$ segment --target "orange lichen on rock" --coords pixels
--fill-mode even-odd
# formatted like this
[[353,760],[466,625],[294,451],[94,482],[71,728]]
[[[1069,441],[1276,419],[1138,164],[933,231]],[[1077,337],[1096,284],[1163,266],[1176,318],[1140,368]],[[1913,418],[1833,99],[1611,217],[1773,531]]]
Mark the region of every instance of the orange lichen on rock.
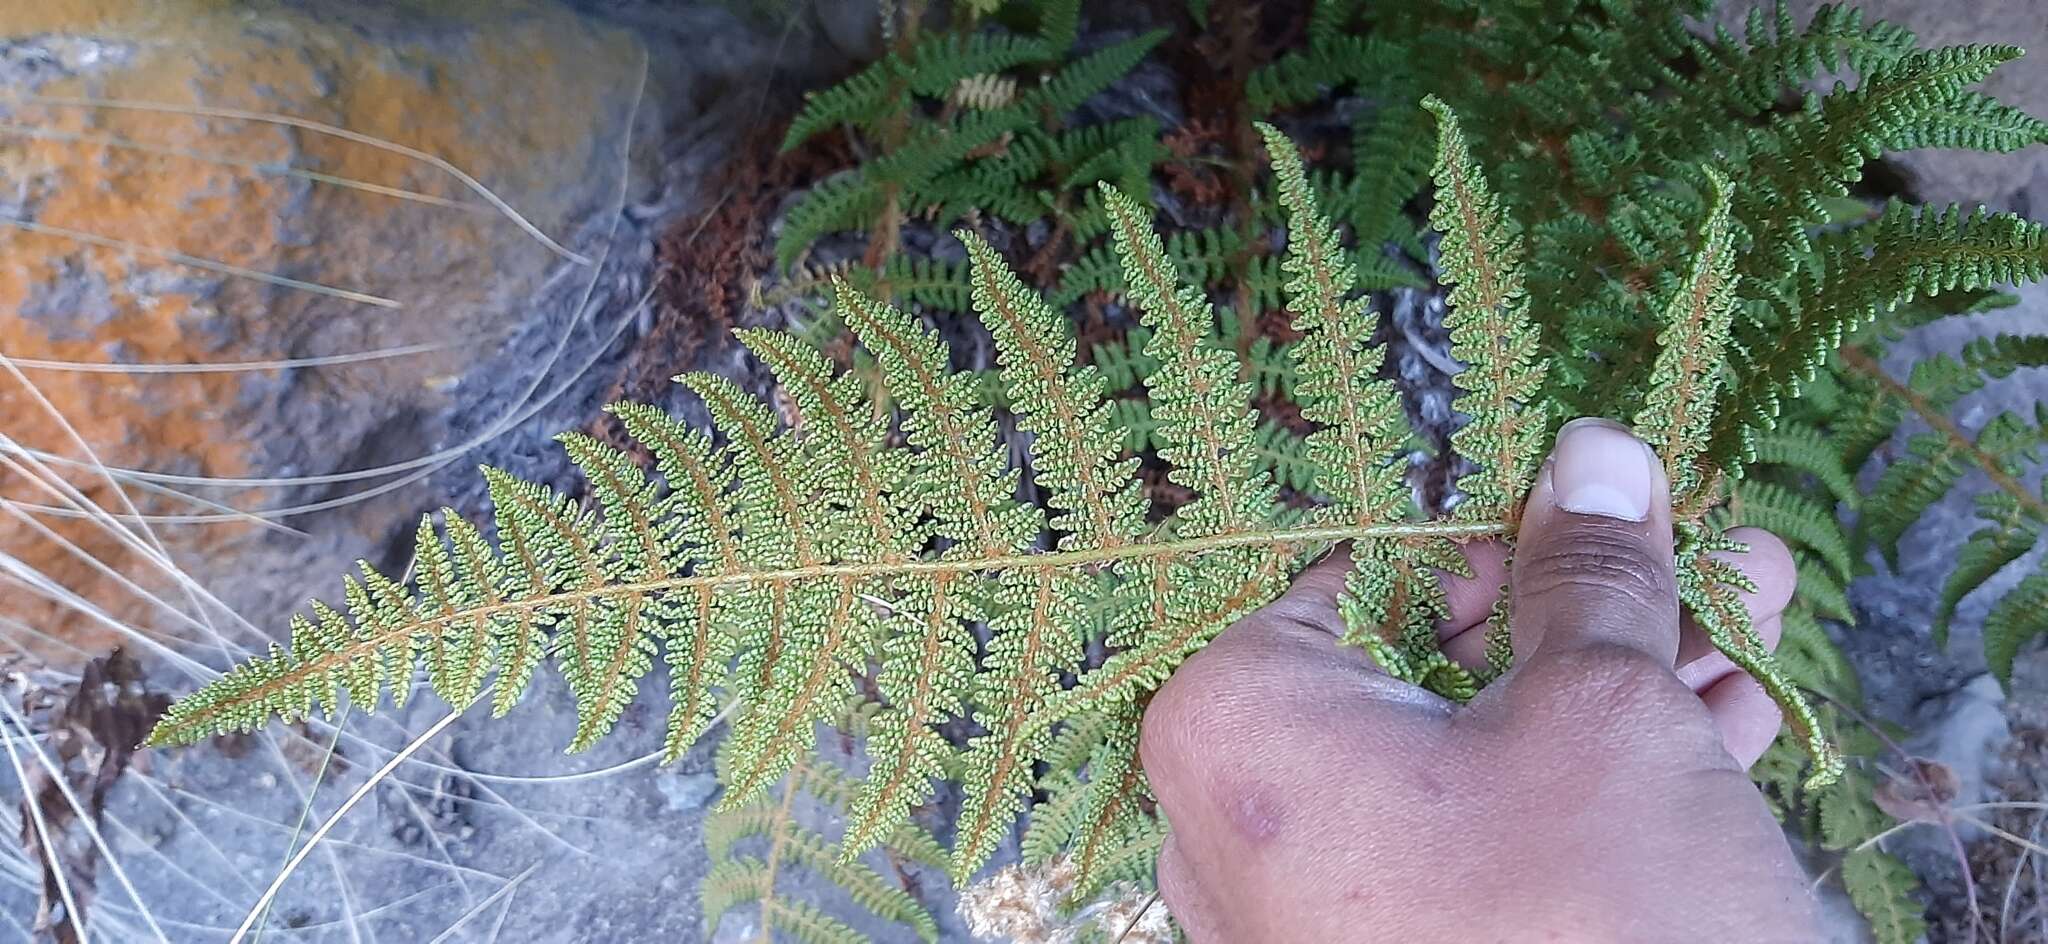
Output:
[[[175,624],[106,571],[159,590],[166,582],[129,552],[112,526],[35,509],[83,500],[117,515],[128,509],[103,476],[80,464],[91,456],[113,468],[219,478],[281,475],[275,456],[347,453],[349,429],[285,430],[294,443],[256,441],[249,430],[289,384],[315,385],[322,396],[436,404],[438,381],[463,365],[460,348],[507,329],[506,312],[563,259],[489,206],[448,172],[400,148],[430,153],[481,179],[552,236],[593,210],[588,180],[617,177],[616,170],[593,171],[593,124],[622,109],[640,66],[632,42],[545,3],[492,5],[488,14],[464,15],[443,4],[408,14],[304,10],[190,0],[46,0],[0,10],[0,45],[32,68],[0,76],[0,354],[26,365],[0,375],[0,411],[8,441],[36,453],[78,493],[68,498],[18,463],[0,465],[0,499],[21,515],[0,516],[0,550],[103,613],[104,619],[2,576],[0,638],[47,658],[69,646],[96,652],[113,640],[112,620],[150,631]],[[183,365],[282,359],[432,344],[449,350],[283,376],[278,370],[167,374],[79,372],[44,363]],[[205,497],[197,502],[127,482],[127,498],[148,515],[217,515],[223,505],[256,510],[289,498],[279,490],[175,484]],[[247,524],[160,522],[156,531],[174,552],[206,554]],[[226,112],[277,114],[342,128],[399,146],[389,147]]]

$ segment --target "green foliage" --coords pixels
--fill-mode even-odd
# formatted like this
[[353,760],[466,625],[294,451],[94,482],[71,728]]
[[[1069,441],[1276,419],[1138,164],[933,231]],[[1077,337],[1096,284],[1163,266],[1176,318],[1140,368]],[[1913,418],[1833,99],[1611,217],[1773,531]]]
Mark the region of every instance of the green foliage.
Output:
[[[1457,483],[1467,499],[1458,512],[1461,518],[1518,518],[1514,510],[1534,479],[1546,422],[1545,405],[1538,397],[1548,366],[1538,355],[1538,335],[1528,316],[1522,240],[1471,155],[1462,130],[1446,104],[1432,96],[1424,106],[1440,119],[1438,152],[1433,171],[1439,198],[1430,222],[1444,236],[1440,246],[1451,313],[1445,318],[1453,357],[1467,366],[1453,379],[1465,393],[1453,405],[1470,418],[1451,439],[1454,449],[1480,467]],[[1672,332],[1665,356],[1718,361],[1718,335]],[[1725,237],[1718,237],[1699,256],[1702,267],[1725,266]],[[1677,463],[1680,457],[1666,454],[1667,461]],[[1665,383],[1661,373],[1651,382]]]
[[2048,600],[2048,571],[2043,563],[2022,564],[2048,520],[2048,494],[2025,483],[2029,464],[2038,463],[2048,428],[2048,416],[2038,404],[2032,411],[2009,410],[1996,413],[1972,431],[1950,415],[1958,400],[2011,371],[2038,366],[2041,339],[2001,336],[1973,342],[1959,358],[1939,354],[1916,365],[1904,382],[1885,372],[1879,360],[1882,332],[1875,332],[1846,347],[1832,370],[1842,376],[1843,408],[1901,418],[1911,417],[1927,430],[1905,438],[1905,450],[1884,469],[1864,504],[1855,539],[1897,566],[1899,545],[1913,527],[1964,482],[1980,475],[1990,488],[1976,497],[1975,515],[1982,524],[1960,547],[1942,590],[1932,632],[1938,645],[1946,642],[1957,606],[2015,567],[2026,571],[1992,601],[1981,625],[1986,665],[2003,682],[2009,682],[2013,659],[2024,645],[2048,632],[2041,605]]
[[[891,875],[906,863],[943,866],[945,851],[927,831],[903,821],[869,843],[883,847],[863,858],[804,825],[806,818],[819,818],[821,811],[845,808],[853,799],[857,787],[832,763],[813,757],[797,764],[775,789],[743,803],[723,805],[706,817],[703,830],[711,865],[700,892],[703,915],[711,927],[735,907],[750,906],[756,911],[760,940],[773,940],[778,930],[805,944],[864,941],[865,937],[843,920],[812,902],[789,894],[782,883],[799,870],[812,873],[842,890],[854,905],[924,941],[938,940],[937,918]],[[720,747],[720,776],[730,779],[734,740]]]
[[[1858,681],[1821,624],[1851,619],[1846,587],[1959,488],[1989,489],[1943,593],[1935,633],[1981,609],[1987,663],[2003,679],[2020,648],[2048,631],[2048,570],[2026,562],[2048,520],[2048,494],[2026,484],[2042,453],[2043,415],[2016,409],[1965,422],[1964,399],[2012,373],[2048,365],[2048,340],[2001,336],[1888,373],[1886,347],[1904,332],[1999,306],[1998,287],[2048,272],[2042,228],[2012,215],[1892,203],[1871,211],[1852,190],[1873,158],[1929,145],[2005,151],[2048,140],[2048,126],[1970,89],[2017,50],[1997,45],[1921,50],[1907,31],[1829,6],[1801,26],[1780,9],[1753,12],[1740,36],[1689,28],[1707,0],[1590,4],[1512,0],[1319,1],[1284,48],[1229,88],[1258,137],[1101,107],[1099,93],[1137,67],[1172,69],[1155,32],[1077,52],[1078,4],[1065,0],[960,5],[947,22],[905,17],[884,59],[808,101],[785,145],[844,128],[871,157],[812,188],[781,223],[777,263],[792,268],[831,234],[861,234],[868,251],[842,275],[812,333],[741,335],[786,393],[775,411],[720,377],[681,377],[714,417],[717,439],[641,404],[610,408],[655,461],[655,477],[595,439],[563,438],[589,479],[588,504],[489,470],[496,537],[449,514],[422,525],[414,588],[369,570],[293,624],[292,641],[176,705],[152,740],[180,742],[335,705],[405,698],[416,662],[441,698],[511,708],[543,660],[558,666],[577,701],[577,749],[606,733],[660,657],[672,689],[667,754],[676,757],[734,705],[720,760],[733,832],[714,851],[741,851],[706,905],[775,901],[778,869],[813,869],[919,934],[927,928],[861,863],[898,853],[971,875],[1029,812],[1025,856],[1079,864],[1079,895],[1148,874],[1161,834],[1133,748],[1138,706],[1175,666],[1334,542],[1347,541],[1356,566],[1341,597],[1347,636],[1394,675],[1464,698],[1511,662],[1502,607],[1483,669],[1457,666],[1435,649],[1442,600],[1431,568],[1457,570],[1457,541],[1509,532],[1555,424],[1575,415],[1629,417],[1662,458],[1676,493],[1681,596],[1697,624],[1785,707],[1791,733],[1756,771],[1783,808],[1844,854],[1844,884],[1889,941],[1919,933],[1910,872],[1864,841],[1883,828],[1861,760],[1840,757],[1834,702],[1854,703]],[[1408,463],[1442,431],[1413,431],[1370,293],[1427,286],[1443,286],[1458,423],[1439,458],[1460,473],[1451,501],[1420,503]],[[1776,659],[1748,623],[1724,530],[1764,526],[1790,543],[1801,576]],[[809,755],[852,700],[868,768],[852,779]],[[954,318],[991,338],[998,370],[958,371],[932,323]],[[839,841],[801,834],[773,811],[816,800],[848,810]],[[762,904],[795,939],[839,939],[847,926],[807,905]],[[949,784],[963,793],[948,850],[908,826]],[[931,222],[968,228],[930,253],[906,251],[903,230]],[[1312,172],[1280,126],[1314,141]],[[1845,69],[1845,81],[1817,94],[1809,82]],[[855,348],[846,371],[820,351]],[[1008,427],[1029,445],[1012,463]],[[1256,174],[1261,139],[1275,173]]]
[[1908,944],[1920,940],[1926,929],[1920,905],[1911,898],[1918,882],[1912,870],[1871,842],[1894,823],[1871,799],[1875,785],[1860,769],[1845,776],[1838,784],[1815,799],[1819,811],[1820,833],[1824,847],[1843,853],[1839,865],[1842,882],[1859,911],[1869,919],[1873,935],[1883,944]]
[[[1035,33],[977,31],[975,18],[922,38],[904,35],[886,57],[838,85],[811,95],[784,137],[785,150],[842,125],[880,145],[882,152],[847,175],[816,187],[791,211],[776,244],[777,263],[789,266],[819,237],[841,230],[871,230],[892,240],[905,214],[929,211],[946,220],[981,212],[1018,223],[1037,219],[1101,179],[1142,184],[1158,151],[1156,126],[1141,119],[1067,129],[1046,123],[1045,116],[1064,116],[1130,70],[1164,37],[1155,31],[1070,59],[1076,3],[1034,4]],[[875,259],[884,262],[901,259],[889,244]]]
[[[1483,354],[1468,370],[1469,440],[1512,462],[1505,472],[1482,466],[1471,503],[1495,514],[1423,519],[1409,500],[1400,460],[1408,436],[1397,390],[1373,376],[1379,357],[1349,264],[1288,140],[1265,128],[1292,227],[1286,288],[1303,336],[1293,349],[1305,415],[1322,427],[1307,438],[1312,492],[1329,500],[1305,520],[1290,511],[1257,461],[1253,387],[1211,332],[1216,318],[1202,292],[1182,282],[1142,206],[1105,184],[1104,197],[1126,283],[1149,335],[1143,384],[1163,415],[1157,431],[1170,480],[1194,495],[1154,525],[1100,368],[1082,362],[1070,327],[977,236],[965,231],[976,315],[995,338],[1005,410],[1032,439],[1029,467],[1051,516],[1013,499],[1017,474],[970,379],[949,370],[937,339],[902,313],[841,285],[839,313],[876,360],[903,418],[901,442],[856,380],[795,334],[746,330],[739,337],[774,373],[795,415],[788,426],[729,381],[703,373],[679,378],[702,399],[725,439],[720,445],[643,406],[614,409],[657,460],[658,482],[612,448],[582,435],[563,438],[598,500],[593,514],[553,491],[487,470],[499,517],[495,546],[466,525],[422,526],[422,586],[415,592],[369,569],[345,586],[348,616],[320,606],[291,651],[242,666],[167,713],[151,740],[169,744],[305,713],[340,689],[368,709],[385,689],[403,698],[412,666],[423,654],[431,686],[452,701],[476,697],[482,665],[498,669],[497,684],[522,685],[534,652],[547,650],[577,696],[577,750],[609,731],[660,651],[672,667],[671,755],[700,737],[715,698],[738,706],[720,755],[726,814],[754,808],[732,835],[765,835],[771,854],[720,867],[706,901],[725,908],[749,889],[801,937],[840,934],[830,917],[772,903],[777,856],[829,872],[878,914],[913,921],[908,905],[855,867],[855,857],[895,833],[942,779],[965,788],[950,859],[955,876],[973,874],[1014,826],[1063,730],[1097,731],[1083,779],[1058,767],[1062,797],[1077,790],[1067,842],[1089,888],[1130,867],[1129,847],[1157,837],[1136,752],[1137,708],[1181,660],[1234,620],[1275,597],[1298,565],[1339,539],[1352,540],[1359,565],[1343,598],[1349,633],[1399,676],[1466,698],[1481,681],[1436,651],[1430,619],[1444,614],[1431,566],[1455,567],[1455,541],[1508,532],[1510,508],[1533,474],[1542,409],[1523,401],[1542,380],[1520,312],[1513,242],[1447,110],[1435,105],[1446,126],[1438,192],[1451,248],[1453,333],[1506,339],[1508,355]],[[781,810],[818,770],[802,759],[874,665],[880,704],[865,727],[871,770],[843,792],[854,813],[839,847],[795,831],[759,803],[781,781]],[[1737,604],[1715,616],[1713,636],[1763,679],[1776,677]],[[957,759],[937,725],[970,718],[983,730]],[[1772,688],[1796,717],[1806,711],[1795,689]],[[977,671],[971,625],[991,633]],[[1113,653],[1092,667],[1084,650],[1092,638]],[[1707,573],[1704,593],[1732,587],[1728,574]],[[1673,340],[1712,352],[1698,337],[1674,330]],[[1817,771],[1831,770],[1824,743],[1816,741]],[[1701,521],[1702,547],[1720,547]]]

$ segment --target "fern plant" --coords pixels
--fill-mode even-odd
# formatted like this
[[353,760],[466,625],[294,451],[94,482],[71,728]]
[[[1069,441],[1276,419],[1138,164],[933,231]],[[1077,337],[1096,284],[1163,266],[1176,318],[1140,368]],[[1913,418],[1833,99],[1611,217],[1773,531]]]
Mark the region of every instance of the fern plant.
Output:
[[[1969,469],[1983,470],[1997,488],[1946,594],[1937,642],[1956,601],[2029,549],[2048,505],[2021,482],[2020,466],[2039,452],[2038,423],[2015,414],[1972,435],[1949,420],[1950,406],[1986,379],[2044,363],[2039,339],[1999,338],[1924,365],[1903,382],[1876,369],[1883,344],[1903,327],[1978,312],[1995,287],[2042,277],[2040,228],[2013,216],[1892,204],[1859,225],[1841,225],[1830,202],[1845,198],[1867,161],[1887,151],[1933,146],[2008,151],[2048,140],[2048,124],[1969,89],[2019,49],[1992,45],[1917,50],[1911,33],[1842,7],[1823,7],[1802,27],[1779,6],[1752,10],[1743,35],[1694,35],[1685,19],[1712,11],[1696,0],[1646,0],[1601,15],[1569,16],[1576,4],[1367,4],[1325,0],[1308,22],[1309,41],[1262,72],[1253,92],[1274,108],[1300,107],[1340,88],[1373,97],[1421,80],[1484,131],[1473,147],[1500,165],[1504,200],[1534,234],[1530,271],[1543,349],[1562,353],[1550,392],[1573,413],[1644,403],[1649,372],[1638,369],[1663,323],[1654,316],[1711,200],[1713,172],[1734,183],[1731,226],[1742,244],[1728,350],[1732,375],[1712,430],[1711,453],[1741,452],[1761,465],[1734,489],[1731,514],[1786,536],[1801,558],[1801,606],[1846,619],[1843,588],[1861,566],[1863,547],[1887,548]],[[1986,619],[1986,660],[2002,680],[2019,645],[2048,629],[2038,613],[2046,578],[2024,583]],[[1930,427],[1888,471],[1869,502],[1858,501],[1853,476],[1907,416]],[[1860,82],[1780,108],[1786,98],[1827,69],[1853,70]],[[1419,79],[1399,61],[1435,61],[1419,49],[1469,64]],[[1836,503],[1861,504],[1865,516],[1853,532],[1836,519]]]
[[[1278,132],[1262,129],[1276,173],[1231,216],[1153,227],[1147,203],[1164,151],[1151,121],[1076,122],[1077,105],[1148,54],[1151,35],[1072,60],[1077,5],[1049,0],[1000,17],[969,9],[943,33],[900,32],[886,61],[813,99],[789,141],[845,125],[879,148],[876,159],[810,193],[784,226],[777,254],[793,264],[826,232],[865,233],[870,254],[833,285],[830,323],[857,338],[863,362],[843,371],[804,335],[742,333],[788,395],[775,411],[717,376],[680,377],[717,422],[715,438],[640,404],[610,409],[656,460],[655,476],[593,439],[565,436],[597,508],[489,470],[496,538],[450,513],[422,525],[413,587],[369,570],[294,625],[290,648],[238,669],[175,707],[152,741],[179,743],[333,705],[406,697],[417,665],[450,703],[514,704],[543,660],[558,665],[578,703],[577,749],[604,735],[660,659],[672,690],[667,753],[679,756],[729,707],[718,853],[732,862],[706,911],[749,901],[798,939],[844,939],[850,925],[782,902],[776,876],[804,867],[848,888],[861,905],[922,935],[928,925],[872,884],[874,857],[941,858],[908,820],[951,783],[964,795],[942,856],[958,878],[980,868],[1028,809],[1025,856],[1076,865],[1079,894],[1148,874],[1161,833],[1135,753],[1138,706],[1176,664],[1332,544],[1349,540],[1356,566],[1343,599],[1347,636],[1392,673],[1453,697],[1468,697],[1512,659],[1497,625],[1488,667],[1468,671],[1437,652],[1430,624],[1442,606],[1429,568],[1457,568],[1457,542],[1512,533],[1532,464],[1564,418],[1588,413],[1629,418],[1657,448],[1677,492],[1681,595],[1696,622],[1785,706],[1790,732],[1757,772],[1788,812],[1832,809],[1828,844],[1854,844],[1882,829],[1859,754],[1835,749],[1856,681],[1820,623],[1851,618],[1845,584],[1975,467],[1995,486],[1948,590],[1944,611],[2031,548],[2048,504],[2019,483],[2039,451],[2039,419],[2015,414],[1971,432],[1950,418],[1959,397],[2048,353],[2037,339],[1997,338],[1894,379],[1876,365],[1898,331],[1997,304],[1996,285],[2042,276],[2041,228],[2015,217],[1892,206],[1866,220],[1842,209],[1864,162],[1886,150],[1935,145],[2009,150],[2048,138],[2048,127],[1969,89],[2015,49],[1988,46],[1919,51],[1905,31],[1830,8],[1801,28],[1781,13],[1753,15],[1744,38],[1688,31],[1704,0],[1318,2],[1297,47],[1250,76],[1242,91],[1256,113],[1326,115],[1338,98],[1362,101],[1313,173]],[[1447,514],[1412,498],[1406,456],[1416,447],[1367,299],[1432,257],[1445,286],[1459,426],[1445,447],[1466,468]],[[1776,660],[1762,648],[1714,551],[1732,524],[1763,525],[1792,543],[1801,576]],[[1064,246],[1013,271],[992,244],[964,231],[965,262],[900,254],[900,227],[923,210],[994,232],[1044,221]],[[1984,636],[1994,672],[2042,628],[2043,576],[2031,575],[1993,606]],[[1907,872],[1871,847],[1845,875],[1867,914],[1909,915]],[[992,338],[1000,368],[989,376],[959,372],[926,319],[970,315]],[[837,723],[863,744],[865,771],[845,774],[808,756],[821,727]],[[1907,417],[1926,428],[1862,499],[1855,476]],[[845,807],[846,829],[836,839],[802,832],[787,811],[810,801]],[[1075,310],[1131,311],[1109,338],[1080,336]],[[1859,82],[1790,102],[1805,81],[1845,64]],[[1031,440],[1014,465],[997,430],[1012,422]],[[1427,233],[1406,208],[1425,185],[1433,197]]]
[[[843,891],[855,906],[923,941],[938,939],[938,919],[928,906],[902,886],[899,870],[909,863],[943,868],[947,851],[927,830],[911,822],[900,822],[880,835],[868,856],[857,855],[806,825],[808,808],[845,809],[860,789],[839,765],[818,755],[799,759],[776,786],[742,802],[721,804],[704,821],[705,848],[711,863],[701,893],[705,921],[715,924],[732,909],[749,904],[757,910],[758,938],[773,940],[779,931],[802,941],[858,940],[861,936],[848,922],[816,903],[786,892],[787,883],[801,871],[817,875]],[[865,733],[877,704],[859,700],[849,702],[832,725],[847,737]],[[738,741],[722,743],[718,759],[722,776],[730,776]]]
[[884,58],[844,81],[810,97],[785,134],[785,150],[842,126],[882,151],[874,159],[809,191],[790,213],[776,242],[777,261],[788,266],[824,234],[851,230],[869,233],[870,287],[885,297],[912,296],[962,310],[967,282],[964,268],[898,253],[897,238],[905,218],[916,213],[944,220],[983,214],[1022,225],[1056,212],[1086,215],[1094,181],[1108,178],[1139,188],[1159,146],[1157,122],[1139,119],[1067,127],[1065,116],[1132,69],[1164,36],[1156,31],[1075,56],[1079,0],[1040,0],[1017,12],[1033,24],[1026,32],[992,27],[972,12],[927,35],[910,22]]
[[[1819,622],[1853,620],[1846,589],[1873,551],[1889,561],[1905,532],[1966,480],[1990,483],[1977,508],[1983,524],[1965,545],[1947,582],[1932,636],[1941,645],[1958,602],[1973,592],[1992,599],[1982,625],[1985,664],[2004,682],[2019,648],[2047,632],[2048,575],[2021,560],[2036,545],[2047,506],[2023,473],[2042,456],[2039,412],[2010,410],[1979,426],[1957,421],[1960,398],[2017,369],[2044,365],[2040,338],[1999,337],[1920,363],[1904,378],[1881,369],[1885,348],[1903,330],[1945,318],[1966,319],[2000,303],[1999,286],[2041,278],[2045,257],[2039,226],[2010,216],[1894,203],[1872,213],[1850,195],[1867,162],[1889,151],[1935,146],[2010,151],[2048,140],[2048,125],[1970,88],[2019,49],[1995,45],[1919,49],[1911,33],[1845,7],[1823,6],[1803,25],[1771,3],[1752,10],[1741,33],[1698,33],[1690,24],[1713,13],[1701,0],[1641,0],[1628,4],[1320,1],[1305,23],[1306,41],[1259,73],[1250,89],[1264,108],[1316,111],[1338,94],[1391,103],[1351,124],[1354,142],[1372,136],[1378,151],[1353,150],[1362,167],[1331,179],[1332,192],[1353,191],[1372,182],[1366,161],[1410,167],[1412,148],[1375,132],[1410,120],[1404,103],[1426,90],[1454,105],[1476,130],[1472,149],[1496,167],[1503,201],[1528,228],[1533,320],[1554,360],[1547,394],[1573,414],[1651,403],[1647,364],[1668,321],[1657,318],[1692,249],[1721,173],[1733,186],[1730,228],[1742,250],[1733,272],[1734,310],[1709,454],[1742,456],[1741,478],[1726,484],[1721,521],[1765,526],[1791,543],[1800,575],[1783,642],[1790,682],[1853,703],[1854,678]],[[1915,938],[1910,873],[1872,847],[1840,873],[1887,942]],[[1859,807],[1870,823],[1885,823],[1867,793],[1786,788],[1788,809]],[[1871,495],[1858,493],[1857,474],[1876,463],[1885,466]],[[1819,95],[1807,86],[1827,71],[1854,76]],[[1902,456],[1878,458],[1902,425],[1910,431]],[[1844,841],[1815,824],[1809,832],[1825,845]],[[1817,720],[1833,729],[1842,721],[1822,705]],[[2001,573],[2003,590],[1980,589]]]
[[[970,377],[949,372],[939,340],[902,313],[841,286],[838,308],[882,368],[902,414],[901,435],[817,349],[786,332],[742,332],[796,405],[794,423],[781,429],[767,406],[715,375],[682,376],[715,418],[723,443],[642,405],[611,408],[659,463],[652,479],[618,451],[575,433],[562,440],[588,476],[596,513],[553,491],[489,470],[497,541],[451,514],[421,525],[416,588],[365,568],[344,586],[345,612],[321,605],[295,623],[290,649],[244,665],[172,707],[150,741],[175,744],[334,706],[340,692],[367,709],[387,690],[402,700],[423,663],[428,686],[456,706],[490,693],[500,712],[516,701],[543,657],[555,662],[577,700],[577,750],[610,730],[659,655],[669,664],[671,758],[702,736],[721,700],[738,706],[720,759],[726,810],[749,808],[782,782],[783,796],[819,774],[804,755],[871,674],[882,705],[867,723],[868,774],[851,793],[849,824],[836,846],[789,834],[779,820],[746,821],[784,854],[843,863],[897,834],[943,778],[965,789],[948,859],[956,878],[976,872],[1040,788],[1055,797],[1031,845],[1074,856],[1086,892],[1145,863],[1159,835],[1136,754],[1137,706],[1189,652],[1280,592],[1293,572],[1337,541],[1351,541],[1357,566],[1343,597],[1347,634],[1395,674],[1460,697],[1488,680],[1445,659],[1427,626],[1444,609],[1431,566],[1456,567],[1456,542],[1510,533],[1548,426],[1516,235],[1446,105],[1430,103],[1443,122],[1435,171],[1458,354],[1468,357],[1460,446],[1484,461],[1463,483],[1472,498],[1447,520],[1420,517],[1402,477],[1408,434],[1397,391],[1374,375],[1380,353],[1334,225],[1318,209],[1297,153],[1276,130],[1264,128],[1290,221],[1286,293],[1304,336],[1295,348],[1320,506],[1303,514],[1278,501],[1278,484],[1257,468],[1250,385],[1208,329],[1215,317],[1204,294],[1181,283],[1139,203],[1104,186],[1119,257],[1159,366],[1143,379],[1162,416],[1173,481],[1197,496],[1154,523],[1096,367],[1079,363],[1071,329],[989,246],[967,231],[976,311],[997,341],[1007,410],[1033,438],[1029,466],[1047,508],[1017,501],[1017,477]],[[1718,190],[1687,284],[1672,295],[1654,403],[1642,416],[1677,481],[1708,489],[1724,472],[1704,450],[1714,403],[1689,365],[1720,363],[1734,259],[1726,189]],[[1737,577],[1703,563],[1683,570],[1688,602],[1725,651],[1767,683],[1796,720],[1813,717],[1728,598]],[[1682,526],[1688,555],[1726,545],[1701,501]],[[713,904],[735,897],[773,864],[765,860],[714,875]],[[984,732],[958,752],[937,725],[969,718]],[[1817,783],[1834,775],[1832,749],[1812,730]],[[909,916],[897,895],[874,892],[877,909]],[[838,927],[806,913],[794,919],[821,935]],[[1089,642],[1113,653],[1090,666]],[[978,659],[974,626],[989,632]]]

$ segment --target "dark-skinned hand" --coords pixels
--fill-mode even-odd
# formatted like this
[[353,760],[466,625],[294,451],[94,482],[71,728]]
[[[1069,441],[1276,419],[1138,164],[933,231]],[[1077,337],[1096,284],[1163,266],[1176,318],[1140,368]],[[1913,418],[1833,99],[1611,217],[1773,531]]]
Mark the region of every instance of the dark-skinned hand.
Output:
[[[1816,941],[1816,910],[1782,832],[1745,773],[1778,731],[1780,714],[1765,693],[1683,620],[1676,596],[1669,486],[1652,452],[1620,425],[1587,419],[1567,425],[1530,495],[1511,567],[1500,544],[1467,546],[1472,578],[1444,576],[1452,617],[1439,631],[1450,656],[1472,665],[1483,661],[1485,622],[1504,583],[1510,584],[1515,668],[1463,707],[1381,674],[1360,649],[1341,646],[1336,601],[1350,557],[1341,550],[1301,575],[1282,598],[1227,630],[1179,669],[1148,707],[1140,751],[1171,832],[1159,860],[1160,895],[1192,942]],[[1758,587],[1747,600],[1754,623],[1774,646],[1795,573],[1785,545],[1764,531],[1736,529],[1749,551],[1729,557]]]

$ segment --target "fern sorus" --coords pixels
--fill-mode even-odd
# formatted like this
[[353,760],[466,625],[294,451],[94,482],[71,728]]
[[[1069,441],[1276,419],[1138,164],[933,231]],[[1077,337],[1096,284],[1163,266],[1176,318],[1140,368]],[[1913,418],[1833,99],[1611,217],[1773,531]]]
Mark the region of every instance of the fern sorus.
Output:
[[[1197,496],[1155,523],[1097,369],[1081,362],[1069,326],[969,232],[975,310],[996,341],[1006,410],[1032,438],[1029,466],[1050,514],[1020,502],[994,415],[968,377],[949,372],[937,336],[891,307],[842,289],[841,314],[879,363],[902,418],[900,441],[854,380],[793,334],[747,331],[741,339],[774,370],[794,409],[789,424],[723,379],[685,375],[718,424],[722,443],[643,406],[613,408],[657,462],[658,478],[588,437],[564,438],[597,501],[591,514],[558,493],[490,471],[497,540],[458,520],[422,528],[416,589],[367,569],[345,587],[346,612],[318,605],[285,651],[240,667],[172,708],[151,741],[176,744],[334,705],[339,690],[367,708],[387,689],[402,698],[418,662],[435,692],[461,706],[488,688],[499,707],[514,702],[544,652],[568,680],[582,722],[572,748],[609,731],[660,655],[670,670],[672,756],[702,734],[717,703],[736,706],[720,759],[728,812],[820,775],[805,756],[870,673],[882,697],[867,727],[868,776],[843,788],[854,816],[837,846],[787,835],[772,821],[749,827],[789,854],[839,862],[890,839],[945,778],[965,785],[949,858],[955,876],[974,874],[1013,827],[1036,789],[1054,794],[1060,847],[1078,862],[1084,892],[1128,873],[1158,836],[1134,748],[1138,704],[1183,659],[1234,620],[1276,596],[1297,568],[1338,540],[1353,541],[1361,567],[1346,597],[1350,633],[1393,671],[1452,695],[1468,694],[1483,680],[1447,661],[1411,627],[1438,609],[1390,610],[1389,599],[1432,600],[1435,582],[1423,564],[1445,561],[1459,541],[1506,534],[1540,442],[1512,430],[1541,425],[1541,405],[1527,401],[1542,364],[1507,356],[1473,363],[1463,410],[1475,417],[1475,455],[1509,457],[1478,512],[1433,521],[1418,515],[1400,478],[1407,435],[1396,390],[1373,378],[1369,315],[1290,143],[1267,131],[1292,224],[1288,294],[1302,318],[1298,357],[1305,401],[1322,430],[1309,437],[1320,507],[1303,516],[1279,501],[1277,484],[1250,459],[1256,440],[1248,383],[1207,329],[1215,317],[1202,293],[1179,283],[1139,204],[1112,188],[1104,191],[1126,280],[1152,338],[1146,388],[1174,414],[1161,428],[1174,481]],[[1452,295],[1454,332],[1468,322],[1517,339],[1524,332],[1511,234],[1448,110],[1443,108],[1438,195],[1462,252],[1447,254],[1451,277],[1475,289]],[[1720,295],[1708,292],[1709,311],[1676,306],[1673,342],[1711,358]],[[1744,646],[1748,625],[1728,614],[1730,649],[1767,674],[1770,657]],[[1696,270],[1723,274],[1726,242],[1711,223]],[[970,718],[984,731],[958,752],[936,726]],[[720,897],[752,886],[721,872]],[[1682,469],[1701,460],[1689,446],[1669,456]],[[1777,689],[1796,715],[1805,709],[1792,688]],[[1089,644],[1105,643],[1113,654],[1091,665]],[[974,626],[990,635],[977,661]],[[1688,521],[1711,544],[1711,523]]]

